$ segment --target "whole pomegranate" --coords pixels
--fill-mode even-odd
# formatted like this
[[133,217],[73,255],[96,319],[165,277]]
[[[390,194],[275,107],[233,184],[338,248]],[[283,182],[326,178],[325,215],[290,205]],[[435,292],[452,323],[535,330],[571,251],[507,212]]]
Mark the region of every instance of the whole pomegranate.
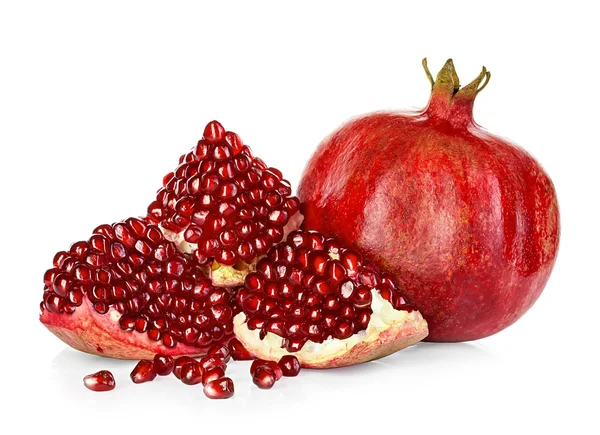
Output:
[[559,240],[559,210],[553,184],[539,164],[524,150],[504,139],[488,133],[473,121],[472,111],[475,98],[488,82],[491,74],[484,68],[473,82],[461,88],[452,60],[448,60],[434,81],[424,59],[423,64],[433,86],[428,108],[417,112],[381,112],[365,115],[348,122],[321,143],[305,169],[298,192],[305,218],[303,226],[338,238],[348,246],[360,249],[368,257],[396,276],[408,301],[419,309],[429,324],[429,341],[465,341],[489,336],[509,326],[524,314],[539,297],[549,277],[556,257]]

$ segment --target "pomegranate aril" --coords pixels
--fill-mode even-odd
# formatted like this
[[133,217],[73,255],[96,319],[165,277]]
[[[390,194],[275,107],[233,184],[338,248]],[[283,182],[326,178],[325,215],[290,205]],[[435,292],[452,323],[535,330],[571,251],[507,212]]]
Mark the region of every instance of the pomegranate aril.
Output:
[[225,359],[222,357],[218,355],[211,355],[204,357],[199,360],[199,363],[203,370],[206,370],[212,367],[223,367],[224,370],[226,366],[226,364]]
[[204,373],[202,379],[202,384],[205,385],[214,380],[220,379],[221,378],[225,376],[225,370],[220,366],[213,366],[204,371]]
[[181,370],[184,365],[190,363],[197,363],[196,359],[186,356],[182,356],[175,359],[173,369],[173,373],[179,380],[181,377]]
[[109,391],[114,389],[116,384],[115,380],[111,372],[106,370],[102,370],[93,374],[88,375],[83,378],[83,382],[85,387],[93,391]]
[[133,382],[137,384],[146,382],[154,380],[156,378],[156,374],[153,367],[154,367],[153,362],[148,360],[140,360],[131,373],[130,376]]
[[348,338],[353,335],[354,324],[349,320],[340,320],[333,329],[333,334],[334,338],[340,339],[344,339]]
[[262,389],[268,389],[272,388],[276,381],[276,375],[270,367],[266,366],[261,366],[257,368],[252,376],[253,383],[257,386]]
[[251,364],[250,371],[250,375],[254,375],[257,370],[261,367],[267,367],[272,371],[275,376],[276,381],[282,378],[282,370],[276,362],[267,360],[257,359]]
[[234,384],[232,380],[228,377],[224,377],[219,379],[208,382],[204,387],[204,393],[208,398],[215,399],[226,399],[232,397],[234,394]]
[[194,361],[195,362],[189,362],[185,364],[181,367],[180,374],[180,380],[184,383],[188,385],[195,385],[201,383],[204,372],[204,370],[198,362]]
[[224,362],[225,363],[229,362],[231,357],[230,351],[226,345],[222,345],[220,346],[214,346],[209,349],[207,353],[208,356],[217,356],[222,358]]
[[229,341],[228,346],[232,359],[237,361],[244,360],[253,360],[254,358],[242,344],[237,338],[233,338]]
[[300,371],[301,367],[299,361],[295,356],[291,355],[284,355],[280,360],[278,364],[282,372],[282,375],[288,377],[294,377],[298,375]]
[[223,126],[217,121],[210,121],[206,126],[204,130],[203,137],[208,142],[212,143],[220,141],[225,137],[225,130]]
[[156,374],[160,376],[164,376],[168,375],[173,372],[174,365],[174,361],[172,357],[167,355],[157,354],[153,360],[153,368]]

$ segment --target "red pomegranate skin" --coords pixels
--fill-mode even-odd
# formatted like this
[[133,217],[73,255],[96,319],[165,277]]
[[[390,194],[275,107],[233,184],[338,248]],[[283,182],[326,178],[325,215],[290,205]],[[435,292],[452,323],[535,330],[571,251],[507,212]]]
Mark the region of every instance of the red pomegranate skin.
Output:
[[526,312],[540,296],[554,265],[559,241],[559,211],[554,187],[549,177],[533,157],[515,144],[486,132],[472,121],[472,107],[482,79],[489,76],[485,69],[476,82],[458,91],[458,79],[450,60],[435,80],[428,108],[419,112],[390,112],[369,114],[350,121],[325,139],[319,146],[304,171],[298,193],[303,204],[304,228],[318,230],[362,251],[382,267],[395,274],[405,295],[423,314],[429,325],[428,341],[453,342],[479,339],[493,334],[512,324]]

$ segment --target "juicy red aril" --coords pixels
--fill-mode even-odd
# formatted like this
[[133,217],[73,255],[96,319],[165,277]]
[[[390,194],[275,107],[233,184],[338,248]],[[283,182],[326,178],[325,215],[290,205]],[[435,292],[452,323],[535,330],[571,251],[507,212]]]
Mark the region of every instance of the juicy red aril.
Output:
[[229,341],[228,346],[232,359],[237,361],[244,360],[253,360],[254,358],[242,344],[237,338],[233,338]]
[[152,361],[146,360],[140,360],[131,373],[130,376],[133,382],[137,384],[146,382],[154,380],[156,377],[156,373],[153,368],[154,366]]
[[201,383],[204,372],[204,370],[199,363],[194,361],[195,362],[189,362],[183,365],[180,372],[180,380],[184,383],[188,385],[195,385]]
[[157,193],[156,200],[148,207],[148,218],[168,229],[181,234],[186,241],[197,245],[197,251],[208,260],[213,259],[222,264],[232,266],[239,260],[248,262],[263,254],[272,246],[283,238],[285,225],[298,210],[299,200],[291,195],[290,183],[283,179],[280,170],[269,168],[259,159],[253,157],[248,147],[244,145],[238,135],[227,131],[215,120],[206,125],[203,138],[192,151],[182,158],[178,167],[163,179],[163,187]]
[[103,370],[98,372],[84,377],[83,380],[85,387],[93,391],[109,391],[114,389],[116,384],[113,376],[111,372],[106,370]]
[[214,346],[209,349],[207,353],[208,356],[217,356],[222,358],[225,364],[226,363],[230,361],[231,355],[229,350],[227,346],[223,345],[221,346]]
[[158,354],[154,356],[153,364],[153,368],[156,374],[160,376],[164,376],[168,375],[173,372],[174,365],[174,361],[172,357],[167,355]]
[[202,379],[202,384],[205,385],[214,380],[215,380],[219,379],[225,376],[225,370],[220,366],[213,366],[205,370]]
[[234,394],[234,384],[232,380],[228,377],[224,377],[219,379],[208,382],[204,387],[204,393],[208,398],[215,399],[226,399],[232,397]]
[[254,372],[252,376],[253,383],[262,389],[268,389],[272,388],[276,381],[276,375],[270,367],[266,366],[259,366]]
[[216,355],[209,355],[211,356],[202,357],[204,358],[200,359],[199,364],[202,368],[204,370],[206,370],[212,367],[221,367],[225,370],[226,364],[224,358],[220,356]]
[[264,360],[260,359],[255,359],[250,368],[250,375],[254,375],[257,369],[261,367],[268,367],[274,373],[276,382],[279,378],[280,380],[283,374],[282,370],[277,363],[278,362]]
[[278,364],[282,372],[282,375],[288,377],[294,377],[298,375],[300,371],[301,367],[299,361],[295,356],[291,355],[284,355],[280,360]]
[[181,379],[181,370],[184,365],[190,363],[197,363],[196,359],[186,356],[175,358],[173,370],[173,374],[179,379]]

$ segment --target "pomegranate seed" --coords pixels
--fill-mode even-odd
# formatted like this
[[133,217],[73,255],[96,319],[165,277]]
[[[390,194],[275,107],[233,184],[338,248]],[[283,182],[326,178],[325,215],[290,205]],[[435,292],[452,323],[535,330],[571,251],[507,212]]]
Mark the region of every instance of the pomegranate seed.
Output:
[[198,362],[194,361],[195,362],[189,362],[184,364],[181,368],[180,374],[180,378],[182,382],[188,385],[195,385],[201,383],[204,372],[204,370]]
[[219,346],[214,346],[209,349],[207,353],[208,356],[218,356],[222,358],[223,358],[224,363],[225,363],[229,362],[231,357],[230,352],[227,346],[223,345]]
[[146,382],[154,380],[156,378],[156,374],[153,368],[153,362],[148,360],[140,360],[133,370],[130,375],[133,382],[137,384]]
[[83,378],[83,382],[85,387],[93,391],[109,391],[114,389],[116,384],[115,380],[111,372],[106,370],[102,370],[93,374],[88,375]]
[[220,366],[213,366],[205,370],[203,375],[202,382],[203,385],[207,385],[211,381],[219,379],[225,376],[225,370]]
[[212,143],[217,142],[223,140],[225,134],[225,130],[223,126],[217,121],[210,121],[205,128],[203,135],[203,138],[207,141]]
[[232,380],[228,377],[224,377],[219,379],[208,382],[204,387],[204,393],[208,398],[215,399],[226,399],[232,397],[234,394],[234,385]]
[[250,375],[254,375],[257,369],[261,367],[267,367],[272,370],[275,376],[276,381],[280,380],[282,376],[282,370],[279,366],[277,362],[264,360],[260,359],[255,359],[250,368]]
[[226,365],[225,360],[221,356],[215,355],[209,355],[211,356],[202,357],[204,358],[200,359],[199,363],[203,370],[206,370],[212,367],[222,367],[225,371]]
[[173,374],[179,379],[181,379],[181,370],[183,366],[184,365],[188,363],[197,363],[196,359],[186,356],[182,356],[175,359],[173,369]]
[[257,386],[262,389],[268,389],[272,388],[276,381],[276,376],[271,368],[267,366],[261,366],[257,368],[252,376],[253,382]]
[[232,359],[237,361],[244,360],[253,360],[254,358],[245,348],[239,340],[235,338],[233,338],[229,341],[228,346]]
[[164,376],[168,375],[173,372],[174,365],[174,361],[172,357],[167,355],[158,354],[154,356],[153,364],[153,368],[155,373],[160,376]]
[[280,360],[278,364],[282,372],[282,375],[288,377],[294,377],[298,375],[300,371],[301,367],[299,361],[295,356],[291,355],[284,355]]

